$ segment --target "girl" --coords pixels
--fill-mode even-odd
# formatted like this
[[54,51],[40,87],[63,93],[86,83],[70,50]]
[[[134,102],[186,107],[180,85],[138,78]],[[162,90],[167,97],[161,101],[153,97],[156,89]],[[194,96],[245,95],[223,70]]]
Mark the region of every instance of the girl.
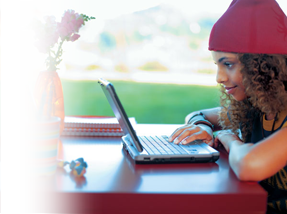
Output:
[[[234,0],[224,14],[214,25],[210,35],[209,46],[214,61],[217,66],[217,82],[222,86],[221,107],[191,113],[186,118],[186,125],[178,129],[171,135],[169,140],[178,143],[186,144],[198,139],[203,140],[211,146],[223,145],[229,155],[229,162],[232,169],[239,179],[245,181],[258,181],[263,188],[268,192],[268,200],[267,213],[287,213],[287,18],[275,0]],[[220,130],[215,139],[212,132]]]

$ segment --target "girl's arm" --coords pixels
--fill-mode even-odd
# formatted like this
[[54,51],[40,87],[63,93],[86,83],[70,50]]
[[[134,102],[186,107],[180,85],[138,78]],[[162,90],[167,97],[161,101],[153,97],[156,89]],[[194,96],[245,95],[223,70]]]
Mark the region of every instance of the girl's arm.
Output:
[[272,176],[285,166],[286,166],[287,162],[287,127],[276,132],[267,138],[261,141],[256,144],[250,143],[244,143],[238,139],[238,137],[232,134],[225,131],[219,133],[215,141],[216,143],[221,142],[229,153],[229,162],[231,167],[237,176],[240,180],[249,181],[260,181]]
[[[218,118],[219,112],[221,108],[222,107],[215,107],[217,108],[213,108],[201,110],[199,111],[203,113],[206,119],[214,125],[214,131],[221,130],[220,126],[218,124]],[[185,123],[187,123],[192,115],[194,113],[191,113],[187,115],[185,119]]]
[[213,132],[212,128],[208,125],[204,124],[188,124],[188,122],[192,116],[193,117],[196,113],[196,115],[200,113],[200,112],[204,114],[205,120],[208,120],[213,125],[215,130],[219,129],[218,128],[218,122],[217,124],[218,115],[220,108],[221,107],[217,107],[217,108],[208,109],[199,111],[197,112],[193,112],[190,114],[186,116],[185,120],[186,124],[184,126],[180,127],[173,132],[169,138],[169,142],[173,142],[176,144],[182,143],[183,144],[187,144],[195,140],[202,140],[206,143],[211,146],[213,145]]

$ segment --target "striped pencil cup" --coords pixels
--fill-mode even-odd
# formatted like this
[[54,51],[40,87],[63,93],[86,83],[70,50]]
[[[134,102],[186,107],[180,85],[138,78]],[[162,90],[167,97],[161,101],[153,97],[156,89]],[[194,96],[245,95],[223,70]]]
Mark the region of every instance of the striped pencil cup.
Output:
[[30,158],[31,163],[32,161],[32,173],[35,173],[37,175],[51,175],[56,172],[57,164],[57,160],[58,146],[60,134],[60,127],[61,119],[58,117],[51,117],[47,119],[35,122],[34,131],[34,136],[32,142],[32,152]]

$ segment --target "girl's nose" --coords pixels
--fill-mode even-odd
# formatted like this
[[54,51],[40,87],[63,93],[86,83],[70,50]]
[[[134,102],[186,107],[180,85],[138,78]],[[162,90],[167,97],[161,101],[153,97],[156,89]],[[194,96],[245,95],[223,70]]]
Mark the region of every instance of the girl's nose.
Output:
[[223,69],[218,68],[217,70],[216,81],[219,83],[223,83],[228,81],[228,77],[226,73]]

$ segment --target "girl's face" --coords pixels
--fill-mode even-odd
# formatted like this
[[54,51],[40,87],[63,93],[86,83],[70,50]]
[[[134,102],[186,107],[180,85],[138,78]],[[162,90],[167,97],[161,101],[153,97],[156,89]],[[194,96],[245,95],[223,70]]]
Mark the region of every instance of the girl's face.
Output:
[[217,66],[217,73],[216,80],[218,83],[223,85],[226,90],[228,94],[232,95],[235,100],[240,101],[244,100],[247,97],[245,93],[245,89],[242,84],[242,75],[240,71],[242,65],[238,59],[238,55],[233,53],[223,52],[212,51],[212,56],[214,61]]

